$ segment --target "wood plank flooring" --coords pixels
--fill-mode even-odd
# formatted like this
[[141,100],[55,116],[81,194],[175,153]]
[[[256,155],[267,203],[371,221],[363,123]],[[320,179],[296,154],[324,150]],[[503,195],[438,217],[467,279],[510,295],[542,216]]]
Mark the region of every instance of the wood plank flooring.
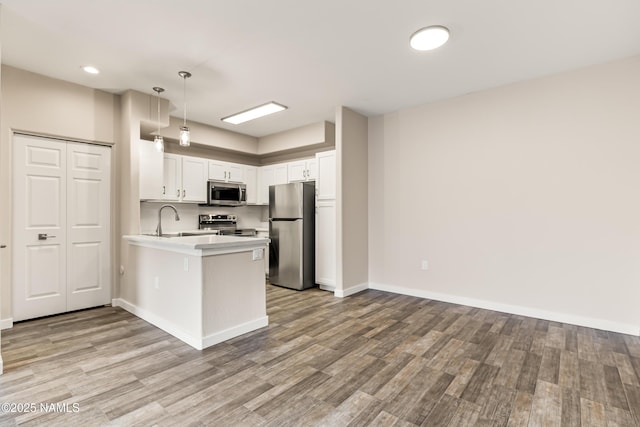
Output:
[[41,425],[90,426],[94,425],[191,426],[553,426],[640,426],[640,338],[373,290],[369,290],[341,300],[317,289],[298,292],[266,285],[270,326],[199,352],[120,308],[105,307],[19,323],[1,334],[5,373],[0,378],[0,403],[67,403],[68,412],[0,413],[0,425]]

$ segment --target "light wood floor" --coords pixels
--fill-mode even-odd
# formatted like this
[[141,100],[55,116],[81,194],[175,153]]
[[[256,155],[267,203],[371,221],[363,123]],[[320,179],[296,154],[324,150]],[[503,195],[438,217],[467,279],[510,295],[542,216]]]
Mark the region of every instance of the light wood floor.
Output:
[[317,289],[300,292],[268,286],[269,327],[199,352],[119,308],[105,307],[20,323],[1,334],[5,373],[0,379],[0,403],[78,403],[80,412],[0,414],[0,425],[54,425],[77,426],[101,425],[328,426],[420,426],[640,426],[640,338],[371,290],[341,300]]

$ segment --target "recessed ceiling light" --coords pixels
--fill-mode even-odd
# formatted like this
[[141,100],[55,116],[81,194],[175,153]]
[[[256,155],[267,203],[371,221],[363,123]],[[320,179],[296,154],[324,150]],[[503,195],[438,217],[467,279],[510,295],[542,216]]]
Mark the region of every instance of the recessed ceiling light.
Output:
[[269,102],[261,105],[221,119],[223,121],[234,124],[238,124],[271,114],[287,109],[287,107],[283,105],[273,102]]
[[443,26],[428,26],[417,31],[410,37],[410,44],[413,49],[421,51],[426,51],[438,48],[445,44],[449,38],[449,29]]
[[99,70],[96,68],[92,66],[83,66],[82,69],[86,72],[92,74],[99,74]]

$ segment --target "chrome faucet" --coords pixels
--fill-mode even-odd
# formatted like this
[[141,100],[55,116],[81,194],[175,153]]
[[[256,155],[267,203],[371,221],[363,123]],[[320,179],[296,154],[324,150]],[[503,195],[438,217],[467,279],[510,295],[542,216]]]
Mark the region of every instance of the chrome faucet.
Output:
[[162,236],[161,215],[163,209],[168,207],[169,208],[173,209],[175,213],[175,220],[179,222],[180,218],[177,210],[174,205],[165,204],[159,208],[158,215],[158,222],[157,226],[156,231],[157,236]]

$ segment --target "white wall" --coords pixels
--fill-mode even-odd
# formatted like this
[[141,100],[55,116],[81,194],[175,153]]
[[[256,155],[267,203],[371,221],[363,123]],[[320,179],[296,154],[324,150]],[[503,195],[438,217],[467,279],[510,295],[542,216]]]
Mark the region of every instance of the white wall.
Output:
[[[369,278],[375,288],[386,289],[630,333],[640,334],[640,117],[640,56],[408,109],[369,120],[371,174],[379,178],[371,181]],[[429,271],[419,269],[422,259],[429,261]]]
[[368,171],[368,152],[367,141],[368,135],[367,118],[347,108],[338,107],[336,111],[336,210],[337,214],[336,229],[337,247],[336,286],[335,295],[340,296],[346,296],[368,288]]

